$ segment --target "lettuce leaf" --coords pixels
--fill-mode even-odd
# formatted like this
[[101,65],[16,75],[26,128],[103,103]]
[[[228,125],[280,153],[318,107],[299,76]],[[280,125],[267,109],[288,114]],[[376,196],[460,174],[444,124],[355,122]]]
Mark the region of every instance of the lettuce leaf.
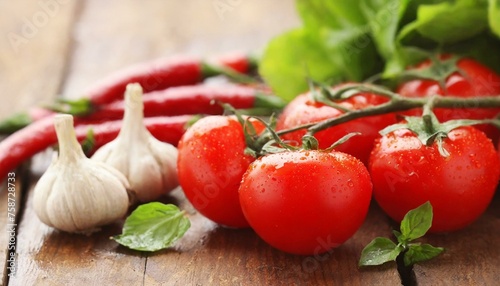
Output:
[[431,5],[420,5],[417,12],[417,17],[415,21],[405,27],[400,33],[410,33],[414,31],[418,32],[420,35],[437,43],[443,44],[456,43],[470,38],[482,33],[488,26],[488,20],[486,16],[487,7],[484,3],[479,6],[480,1],[476,0],[461,0],[453,3],[449,2],[444,2]]
[[277,95],[288,101],[308,89],[308,78],[330,84],[342,81],[362,81],[379,73],[386,80],[393,79],[408,66],[427,58],[432,53],[451,52],[472,57],[495,70],[500,72],[500,55],[494,51],[500,49],[500,0],[335,0],[296,0],[297,9],[303,22],[302,26],[278,36],[269,43],[261,60],[260,73]]
[[334,63],[328,59],[328,55],[317,38],[313,37],[302,28],[299,28],[285,33],[272,40],[268,45],[266,51],[261,60],[260,67],[260,73],[266,80],[269,85],[274,88],[274,92],[280,95],[283,99],[290,100],[300,93],[306,91],[308,87],[307,79],[311,78],[318,81],[325,82],[339,75],[338,69]]
[[488,23],[491,30],[496,36],[500,36],[500,0],[488,0]]

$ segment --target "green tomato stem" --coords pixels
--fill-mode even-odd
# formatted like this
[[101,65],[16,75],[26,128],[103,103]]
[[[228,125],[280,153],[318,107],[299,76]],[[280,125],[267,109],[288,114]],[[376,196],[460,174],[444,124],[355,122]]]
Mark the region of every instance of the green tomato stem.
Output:
[[305,124],[292,129],[282,130],[277,133],[281,135],[302,129],[307,129],[307,134],[312,135],[324,129],[362,117],[386,114],[392,112],[403,111],[415,108],[421,108],[428,104],[430,100],[432,102],[430,107],[435,108],[500,108],[500,96],[489,96],[468,98],[454,97],[446,97],[435,95],[429,97],[413,98],[407,98],[388,90],[370,85],[353,85],[337,91],[340,93],[353,89],[364,92],[369,92],[388,97],[391,100],[383,104],[378,105],[362,109],[349,111],[337,117],[324,120],[320,122]]

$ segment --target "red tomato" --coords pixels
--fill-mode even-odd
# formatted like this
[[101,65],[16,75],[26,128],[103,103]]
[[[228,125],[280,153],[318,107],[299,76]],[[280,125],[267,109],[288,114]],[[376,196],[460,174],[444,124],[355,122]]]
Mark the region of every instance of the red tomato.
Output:
[[[319,149],[326,149],[345,135],[352,132],[360,132],[361,135],[353,137],[346,142],[337,147],[336,150],[350,154],[356,157],[366,164],[375,139],[379,136],[378,132],[387,126],[395,123],[395,118],[393,114],[387,114],[385,115],[371,116],[358,119],[334,126],[319,132],[314,135],[319,142]],[[287,105],[278,119],[276,130],[283,130],[288,129],[305,124],[317,122],[342,115],[344,112],[319,102],[314,101],[310,93],[306,93],[298,96]],[[384,97],[368,93],[362,93],[337,103],[340,105],[349,109],[355,110],[381,104],[388,101]],[[305,128],[282,136],[283,139],[300,144],[302,136],[306,133]]]
[[443,146],[449,153],[448,158],[440,155],[436,141],[429,147],[422,144],[415,134],[407,129],[400,129],[383,136],[377,142],[371,155],[369,168],[374,186],[374,198],[385,212],[393,219],[400,222],[408,211],[428,201],[432,204],[434,215],[433,223],[430,232],[448,232],[463,228],[477,219],[485,210],[491,201],[497,186],[500,173],[500,162],[491,140],[482,132],[472,127],[461,127],[451,131],[443,141]]
[[[464,75],[457,72],[450,75],[446,80],[444,90],[440,87],[438,82],[434,80],[412,80],[402,84],[398,87],[397,92],[403,96],[408,97],[423,97],[437,94],[444,96],[472,97],[498,95],[500,94],[500,76],[487,67],[471,59],[463,58],[458,61],[457,65]],[[433,111],[441,122],[453,119],[480,119],[493,118],[500,112],[500,108],[466,108],[462,109],[454,108],[438,108]],[[499,135],[498,129],[490,125],[475,126],[485,132],[488,136],[496,141]],[[416,69],[420,69],[432,65],[431,61],[427,60],[417,66]],[[444,60],[450,57],[447,55],[442,57]]]
[[252,163],[243,177],[239,192],[241,205],[245,216],[253,229],[262,239],[274,247],[286,252],[305,255],[311,255],[320,254],[340,245],[352,236],[363,223],[368,210],[372,193],[372,186],[367,169],[359,160],[347,154],[339,152],[309,151],[304,151],[277,153],[261,157]]
[[[195,209],[208,218],[221,225],[238,228],[243,227],[248,227],[248,223],[242,213],[239,201],[238,190],[243,175],[249,165],[255,158],[244,153],[246,146],[242,127],[235,117],[219,116],[209,116],[199,120],[188,129],[181,139],[178,145],[178,159],[177,163],[179,182],[187,198],[192,204]],[[263,129],[262,123],[252,119],[252,123],[256,128]]]

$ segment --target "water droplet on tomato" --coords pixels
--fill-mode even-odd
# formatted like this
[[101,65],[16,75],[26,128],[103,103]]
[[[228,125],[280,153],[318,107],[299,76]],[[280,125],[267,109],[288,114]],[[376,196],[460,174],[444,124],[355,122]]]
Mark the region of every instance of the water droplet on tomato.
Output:
[[349,179],[348,181],[348,185],[349,187],[353,187],[354,185],[352,181],[352,180]]

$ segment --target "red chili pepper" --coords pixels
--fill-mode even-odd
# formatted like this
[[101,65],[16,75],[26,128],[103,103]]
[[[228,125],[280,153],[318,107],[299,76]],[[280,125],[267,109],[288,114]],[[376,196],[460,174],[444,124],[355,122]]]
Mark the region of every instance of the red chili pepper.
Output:
[[200,60],[192,57],[180,57],[176,58],[158,59],[151,62],[146,62],[134,65],[114,73],[109,76],[104,78],[94,85],[84,93],[84,97],[89,99],[90,103],[95,106],[112,102],[112,101],[123,98],[124,91],[127,84],[133,82],[139,83],[143,88],[144,92],[168,88],[173,86],[188,85],[194,84],[200,82],[203,78],[200,62]]
[[239,52],[235,52],[227,54],[215,58],[214,61],[219,64],[223,66],[229,67],[238,72],[243,74],[247,74],[253,71],[257,68],[257,60],[251,56],[245,53]]
[[[103,79],[84,93],[92,105],[96,106],[112,102],[118,99],[122,99],[127,84],[134,82],[138,83],[142,86],[144,93],[152,91],[160,90],[175,86],[190,85],[201,82],[205,78],[220,74],[235,72],[246,73],[251,65],[249,63],[249,58],[244,54],[232,54],[211,63],[192,57],[183,57],[179,56],[174,58],[158,59],[150,62],[146,62],[131,66],[115,73]],[[224,68],[230,68],[230,70],[224,70]]]
[[[34,155],[57,143],[57,138],[53,124],[53,116],[48,116],[12,134],[4,140],[0,142],[0,180],[6,177],[9,172]],[[152,117],[144,119],[144,123],[153,136],[161,141],[176,145],[184,132],[186,127],[189,122],[197,117],[189,114],[183,116],[161,117]],[[86,138],[89,130],[92,129],[94,140],[94,147],[97,148],[113,140],[118,134],[122,124],[121,120],[110,121],[99,124],[91,125],[76,125],[75,130],[77,137],[80,142]]]
[[[222,106],[215,102],[226,103],[237,109],[263,108],[278,109],[283,108],[286,103],[277,97],[260,93],[258,90],[248,87],[233,85],[195,85],[193,86],[187,86],[170,88],[160,91],[156,91],[144,94],[143,99],[145,117],[179,115],[186,114],[222,114],[224,110]],[[88,116],[81,117],[75,120],[78,122],[90,122],[119,119],[123,118],[125,103],[122,99],[109,104],[99,106],[97,110]]]
[[[171,87],[196,84],[209,77],[220,75],[225,75],[237,81],[244,82],[255,82],[255,80],[245,75],[253,70],[256,65],[256,61],[244,53],[232,53],[207,61],[194,57],[180,56],[173,58],[159,59],[134,65],[114,73],[93,85],[85,93],[83,98],[76,100],[70,100],[60,99],[60,111],[75,114],[86,114],[100,105],[122,99],[127,84],[133,82],[141,84],[145,93],[152,91],[165,89]],[[36,108],[26,113],[17,114],[12,117],[0,122],[0,134],[9,134],[37,120],[40,116],[32,114],[38,112],[41,108]]]

